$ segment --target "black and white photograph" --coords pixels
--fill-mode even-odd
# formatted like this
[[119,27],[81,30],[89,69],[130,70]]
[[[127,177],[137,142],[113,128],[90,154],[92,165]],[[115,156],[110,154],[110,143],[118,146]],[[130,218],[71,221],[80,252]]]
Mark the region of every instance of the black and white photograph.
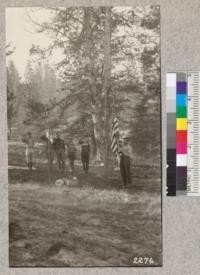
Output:
[[7,98],[9,221],[9,267],[139,267],[162,266],[162,213],[161,156],[161,109],[160,34],[160,6],[145,6],[31,7],[14,7],[6,8],[6,48]]

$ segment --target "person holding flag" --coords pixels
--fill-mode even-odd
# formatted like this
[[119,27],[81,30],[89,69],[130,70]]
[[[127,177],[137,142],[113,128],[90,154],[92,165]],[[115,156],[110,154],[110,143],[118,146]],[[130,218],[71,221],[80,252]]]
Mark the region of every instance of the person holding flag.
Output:
[[120,145],[120,169],[121,175],[123,182],[123,188],[127,187],[128,184],[131,184],[131,160],[133,159],[133,155],[132,148],[130,144],[130,138],[129,136],[125,136],[123,139],[123,140]]
[[133,159],[133,155],[132,150],[130,143],[129,136],[125,136],[123,139],[119,139],[120,136],[119,131],[118,120],[115,116],[112,123],[111,146],[111,148],[112,152],[116,154],[118,162],[123,183],[123,188],[124,188],[128,185],[126,184],[131,184],[131,159]]

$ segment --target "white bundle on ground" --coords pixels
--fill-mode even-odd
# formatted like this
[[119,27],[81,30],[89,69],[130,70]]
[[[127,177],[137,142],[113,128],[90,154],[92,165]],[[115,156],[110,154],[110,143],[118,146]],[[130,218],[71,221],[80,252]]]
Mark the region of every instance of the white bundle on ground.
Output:
[[70,186],[76,186],[78,185],[78,181],[77,177],[69,178],[65,178],[67,177],[61,179],[57,179],[55,182],[56,187],[57,186],[65,186],[63,185]]

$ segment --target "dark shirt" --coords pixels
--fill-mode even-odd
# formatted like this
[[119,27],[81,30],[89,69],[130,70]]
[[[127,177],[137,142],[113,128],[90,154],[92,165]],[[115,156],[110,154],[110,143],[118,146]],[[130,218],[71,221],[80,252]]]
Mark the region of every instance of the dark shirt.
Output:
[[121,151],[121,156],[125,156],[131,158],[129,159],[133,159],[134,158],[132,150],[132,147],[128,144],[124,144],[121,146],[120,153]]
[[78,142],[81,144],[81,153],[84,154],[89,154],[90,152],[90,146],[88,141],[86,140],[82,140]]
[[64,150],[65,152],[65,145],[64,141],[60,138],[55,138],[53,144],[55,150]]
[[75,155],[76,153],[76,148],[73,142],[69,142],[68,144],[67,142],[67,147],[68,155]]

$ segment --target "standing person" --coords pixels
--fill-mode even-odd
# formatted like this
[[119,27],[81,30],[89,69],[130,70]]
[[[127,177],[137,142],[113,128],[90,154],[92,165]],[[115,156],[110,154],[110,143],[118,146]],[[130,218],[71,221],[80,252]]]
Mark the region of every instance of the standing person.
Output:
[[46,151],[47,159],[49,162],[51,166],[52,166],[54,159],[54,146],[52,141],[47,138],[46,133],[44,136],[43,134],[40,138],[41,140],[46,142]]
[[87,136],[84,136],[84,138],[78,142],[81,144],[81,157],[83,169],[87,175],[89,168],[90,151],[90,146],[89,141]]
[[23,142],[26,143],[26,147],[25,154],[26,158],[27,166],[30,171],[32,171],[33,167],[33,157],[34,145],[34,141],[32,135],[31,131],[30,133],[29,131],[27,134],[27,137],[22,139]]
[[69,161],[71,172],[73,174],[75,169],[74,168],[74,162],[76,158],[76,148],[74,142],[72,138],[70,138],[67,144],[67,153]]
[[65,144],[63,139],[61,139],[59,133],[56,133],[56,136],[53,141],[53,145],[56,155],[58,164],[60,171],[61,169],[64,170],[65,168]]
[[123,141],[120,145],[120,170],[123,182],[123,188],[124,188],[128,185],[126,184],[131,184],[131,168],[130,170],[131,164],[131,159],[133,159],[133,155],[131,146],[130,145],[129,138],[127,137],[125,137]]

